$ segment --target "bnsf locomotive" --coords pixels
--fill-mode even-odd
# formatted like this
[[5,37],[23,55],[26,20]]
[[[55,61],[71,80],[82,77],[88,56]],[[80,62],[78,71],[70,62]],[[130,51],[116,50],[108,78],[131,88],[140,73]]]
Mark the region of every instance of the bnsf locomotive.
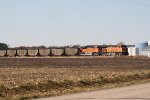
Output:
[[101,56],[117,56],[128,55],[128,48],[124,45],[118,46],[114,45],[112,46],[106,46],[92,47],[81,48],[80,51],[80,55],[86,55]]
[[27,56],[27,57],[32,56],[30,57],[35,56],[117,56],[126,55],[128,54],[128,50],[126,46],[124,45],[120,45],[122,46],[100,46],[94,47],[96,46],[92,47],[91,46],[89,47],[81,47],[77,48],[75,47],[59,48],[52,48],[36,49],[12,49],[4,50],[0,50],[0,57],[5,57],[3,56],[10,57],[16,57],[16,56],[20,57]]

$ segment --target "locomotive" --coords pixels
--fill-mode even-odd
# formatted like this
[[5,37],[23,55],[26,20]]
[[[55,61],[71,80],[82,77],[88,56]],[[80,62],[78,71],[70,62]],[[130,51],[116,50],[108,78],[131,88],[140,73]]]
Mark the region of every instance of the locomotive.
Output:
[[0,57],[18,57],[16,56],[21,57],[27,56],[28,57],[42,56],[46,57],[44,56],[119,56],[126,55],[128,54],[128,50],[126,46],[124,45],[119,46],[115,45],[113,46],[97,46],[91,47],[93,46],[79,47],[72,47],[56,48],[47,48],[37,49],[39,48],[35,49],[12,49],[4,50],[0,50]]
[[82,48],[80,49],[81,53],[80,51],[81,55],[99,56],[117,56],[128,55],[128,48],[124,45],[118,45],[120,46],[116,45],[112,45],[114,46],[104,46],[92,47]]

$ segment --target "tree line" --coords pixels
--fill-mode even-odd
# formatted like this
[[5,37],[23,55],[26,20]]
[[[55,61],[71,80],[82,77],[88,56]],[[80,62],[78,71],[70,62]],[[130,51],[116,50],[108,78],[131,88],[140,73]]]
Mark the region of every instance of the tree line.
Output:
[[0,50],[6,50],[10,47],[8,45],[4,43],[0,43]]

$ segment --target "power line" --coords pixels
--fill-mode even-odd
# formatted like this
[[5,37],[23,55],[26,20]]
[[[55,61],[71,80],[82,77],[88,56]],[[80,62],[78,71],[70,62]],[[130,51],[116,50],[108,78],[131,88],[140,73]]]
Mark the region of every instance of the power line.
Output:
[[142,2],[144,1],[132,0],[127,0],[133,2],[134,3],[146,6],[150,6],[150,3]]

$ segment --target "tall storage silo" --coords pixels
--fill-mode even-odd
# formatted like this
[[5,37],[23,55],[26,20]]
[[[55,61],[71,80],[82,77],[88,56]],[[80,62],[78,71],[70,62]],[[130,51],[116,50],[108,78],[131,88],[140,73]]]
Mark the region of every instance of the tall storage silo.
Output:
[[128,47],[128,55],[131,56],[132,56],[132,47]]
[[148,45],[150,45],[150,41],[148,41]]
[[141,51],[146,47],[148,46],[148,42],[142,42],[144,43],[139,43],[135,44],[135,47],[139,49],[139,55],[141,55]]
[[139,48],[133,47],[132,50],[132,55],[135,56],[139,55]]
[[129,56],[138,56],[139,54],[139,48],[134,47],[130,47],[129,46],[128,51]]
[[141,51],[141,54],[144,56],[149,56],[150,52],[150,45],[148,46]]
[[150,53],[148,53],[148,57],[150,58]]

